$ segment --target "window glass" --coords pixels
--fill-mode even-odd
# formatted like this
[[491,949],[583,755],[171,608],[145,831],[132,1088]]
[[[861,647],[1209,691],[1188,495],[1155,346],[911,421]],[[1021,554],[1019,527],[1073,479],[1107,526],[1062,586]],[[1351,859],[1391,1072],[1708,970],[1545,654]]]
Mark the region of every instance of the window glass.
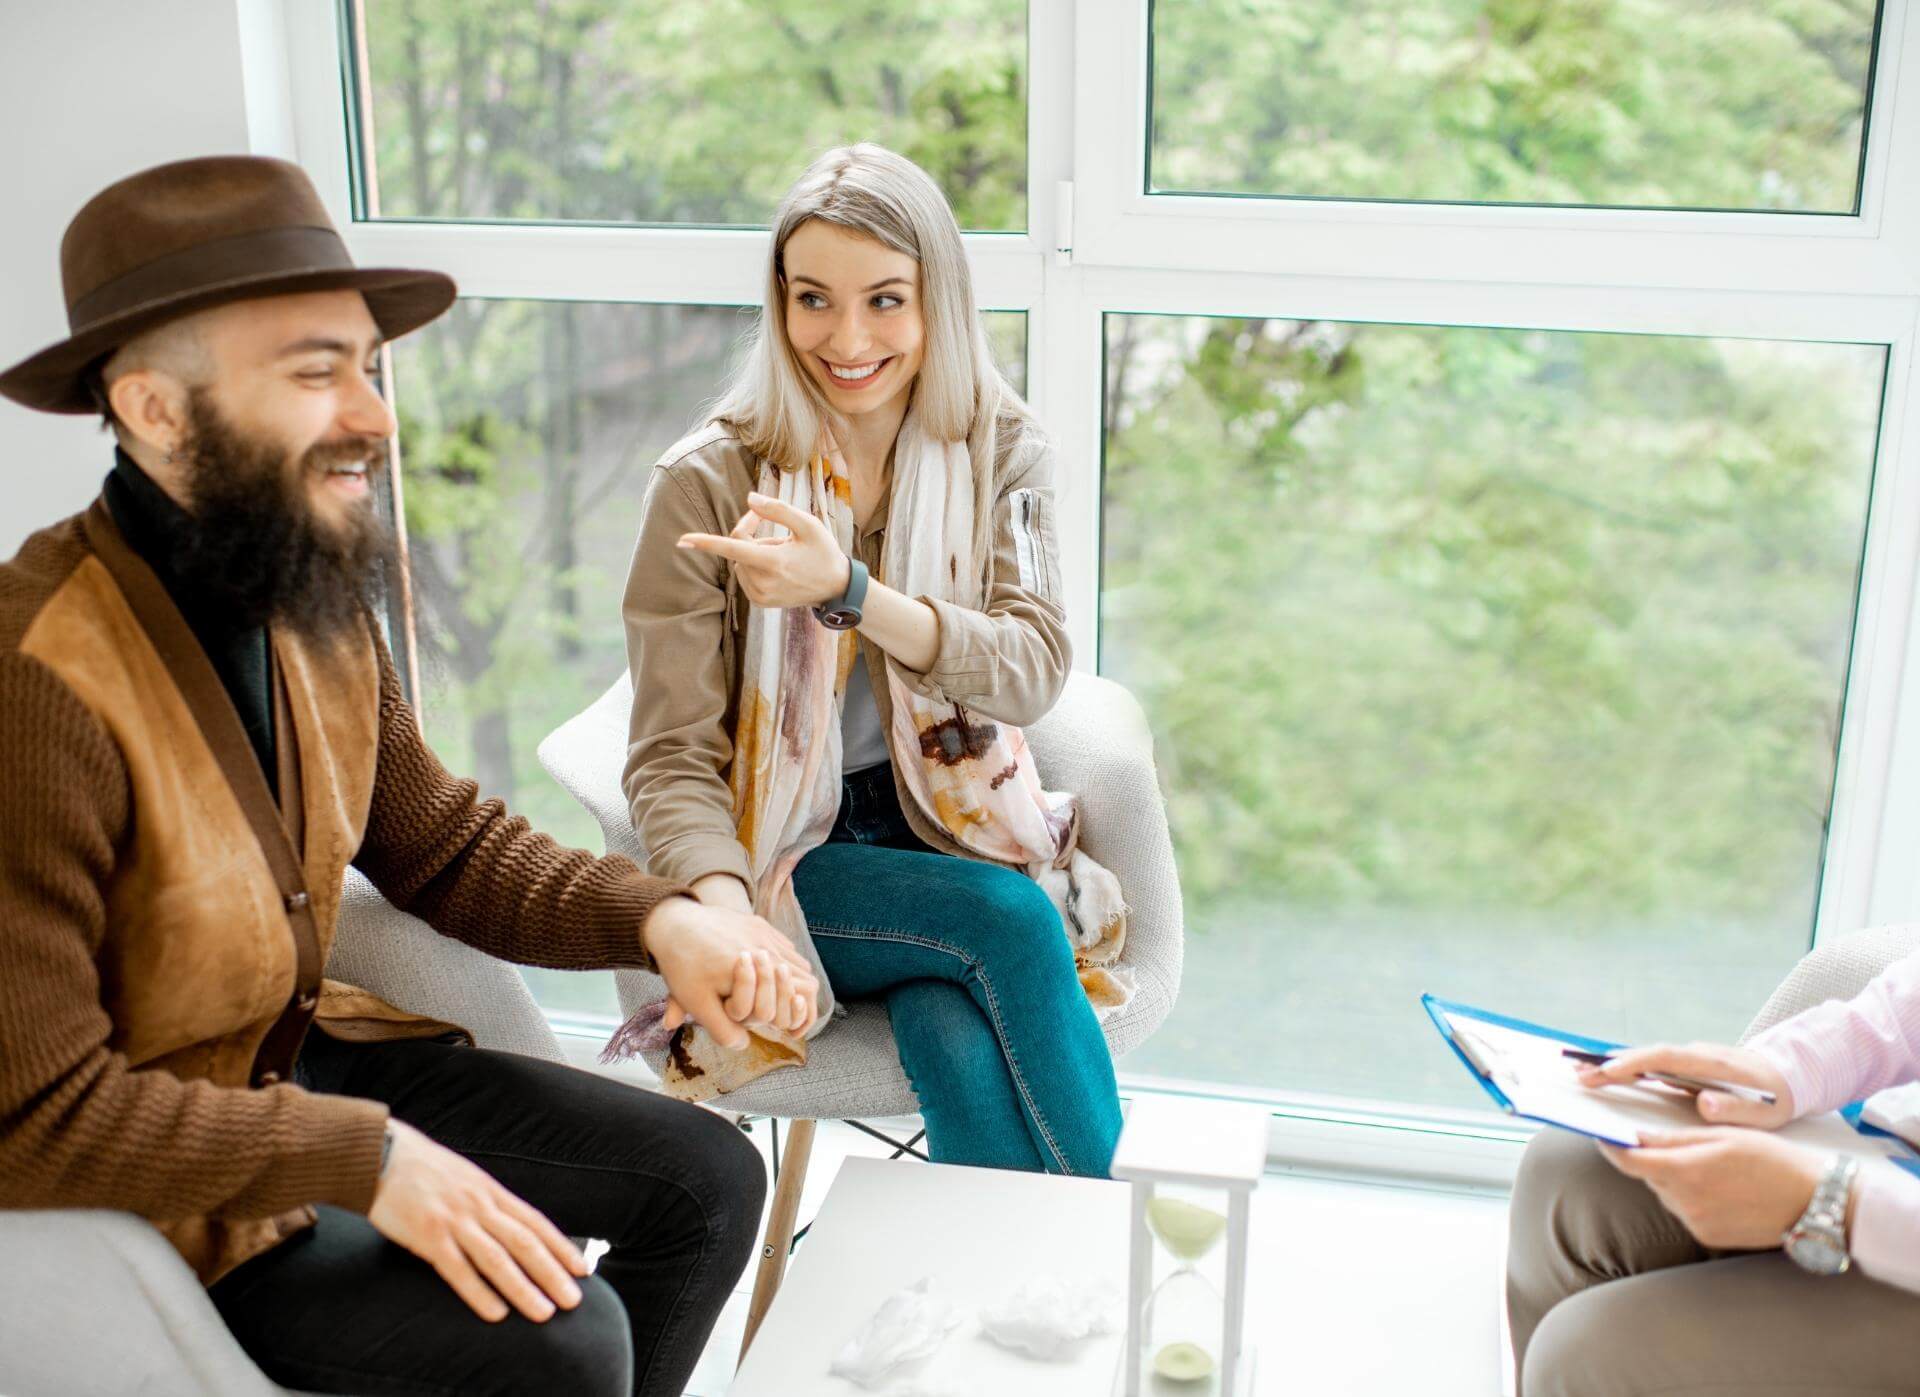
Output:
[[649,0],[569,0],[532,6],[519,0],[351,0],[370,88],[363,103],[371,129],[359,132],[363,199],[377,217],[765,226],[781,195],[815,155],[858,139],[881,142],[920,162],[944,188],[964,227],[1019,231],[1026,226],[1027,6],[1020,0]]
[[1874,345],[1144,315],[1108,315],[1100,667],[1143,700],[1155,730],[1187,905],[1186,975],[1172,1020],[1127,1063],[1138,1072],[1431,1104],[1484,1105],[1416,1007],[1423,990],[1625,1040],[1681,1036],[1732,1039],[1810,942],[1831,801],[1886,354]]
[[1856,210],[1877,16],[1876,0],[1643,0],[1630,4],[1513,4],[1482,0],[1155,0],[1152,12],[1152,125],[1150,191],[1355,199],[1842,213]]

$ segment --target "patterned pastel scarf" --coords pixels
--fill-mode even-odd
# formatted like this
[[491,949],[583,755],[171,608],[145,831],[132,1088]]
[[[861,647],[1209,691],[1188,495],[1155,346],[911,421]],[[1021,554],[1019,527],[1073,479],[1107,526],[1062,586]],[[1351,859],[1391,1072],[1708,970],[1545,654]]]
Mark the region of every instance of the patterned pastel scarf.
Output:
[[[1079,810],[1075,796],[1044,791],[1023,734],[1016,727],[975,717],[957,703],[930,701],[907,686],[889,658],[886,665],[893,720],[888,740],[896,769],[921,812],[973,855],[1023,869],[1050,894],[1075,953],[1082,985],[1102,1020],[1124,1007],[1133,992],[1131,971],[1119,963],[1127,928],[1125,904],[1114,876],[1078,848]],[[820,977],[823,1003],[811,1035],[827,1029],[836,1006],[791,884],[794,869],[830,832],[841,800],[841,705],[857,650],[854,635],[822,627],[807,608],[755,609],[748,622],[731,776],[737,835],[749,855],[754,909],[802,947]],[[887,583],[905,594],[980,606],[972,462],[965,443],[940,443],[923,435],[911,410],[899,433],[883,570]],[[670,1094],[695,1101],[730,1091],[778,1067],[805,1063],[807,1042],[769,1029],[756,1029],[743,1049],[725,1050],[696,1024],[686,1023],[668,1038],[664,1085]],[[851,481],[844,459],[831,443],[802,470],[782,471],[763,463],[759,489],[823,520],[841,547],[851,552],[854,536]],[[661,1004],[644,1007],[609,1040],[608,1061],[660,1043]],[[785,530],[763,523],[762,537]]]

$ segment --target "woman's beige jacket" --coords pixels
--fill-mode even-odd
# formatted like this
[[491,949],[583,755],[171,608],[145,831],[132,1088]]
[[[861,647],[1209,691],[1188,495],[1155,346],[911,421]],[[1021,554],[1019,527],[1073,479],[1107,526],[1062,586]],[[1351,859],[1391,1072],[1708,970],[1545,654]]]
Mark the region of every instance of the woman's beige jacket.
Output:
[[[751,606],[722,557],[674,546],[685,532],[727,533],[746,510],[746,495],[758,486],[759,463],[726,425],[714,423],[674,445],[652,469],[623,605],[627,651],[635,696],[622,786],[652,874],[688,883],[713,872],[729,873],[750,884],[746,850],[737,840],[728,775],[741,674],[740,657]],[[1031,437],[998,461],[991,584],[982,612],[923,597],[938,615],[940,635],[936,662],[924,675],[900,669],[915,691],[1000,721],[1025,726],[1043,715],[1058,698],[1072,663],[1060,597],[1049,445]],[[883,500],[856,541],[857,554],[880,582],[889,505]],[[961,855],[966,852],[920,812],[896,774],[901,807],[918,836],[933,848]],[[860,647],[887,733],[892,731],[889,692],[879,650],[863,640]]]

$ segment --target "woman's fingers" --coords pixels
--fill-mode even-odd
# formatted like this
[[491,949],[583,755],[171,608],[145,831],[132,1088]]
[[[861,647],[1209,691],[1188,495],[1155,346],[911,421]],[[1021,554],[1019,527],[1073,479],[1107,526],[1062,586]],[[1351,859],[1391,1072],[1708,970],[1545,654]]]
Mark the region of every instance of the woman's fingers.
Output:
[[690,1017],[675,997],[670,996],[665,1003],[663,1026],[668,1032],[676,1029]]
[[776,960],[774,964],[775,993],[773,997],[773,1022],[783,1031],[792,1032],[795,1027],[793,1008],[795,999],[793,969],[785,960]]
[[754,562],[766,545],[761,541],[701,533],[687,533],[676,542],[680,548],[713,553],[724,557],[737,564]]
[[817,531],[824,532],[825,525],[810,512],[800,510],[771,496],[754,492],[749,494],[748,501],[751,510],[762,518],[787,527],[795,536],[806,537]]
[[755,951],[753,955],[756,978],[756,992],[750,1021],[771,1025],[777,1022],[779,989],[775,958],[767,951]]
[[752,1018],[757,994],[759,977],[755,953],[743,950],[736,958],[731,988],[725,1000],[725,1009],[728,1016],[738,1022],[747,1022]]

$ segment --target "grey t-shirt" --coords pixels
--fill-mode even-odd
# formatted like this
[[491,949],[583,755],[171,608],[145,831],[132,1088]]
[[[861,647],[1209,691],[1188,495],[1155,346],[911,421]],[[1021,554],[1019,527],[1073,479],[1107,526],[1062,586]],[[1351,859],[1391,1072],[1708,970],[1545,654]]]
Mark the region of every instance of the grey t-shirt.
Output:
[[855,658],[848,681],[841,716],[843,750],[842,777],[890,761],[890,756],[879,712],[870,681],[864,652],[857,648]]

